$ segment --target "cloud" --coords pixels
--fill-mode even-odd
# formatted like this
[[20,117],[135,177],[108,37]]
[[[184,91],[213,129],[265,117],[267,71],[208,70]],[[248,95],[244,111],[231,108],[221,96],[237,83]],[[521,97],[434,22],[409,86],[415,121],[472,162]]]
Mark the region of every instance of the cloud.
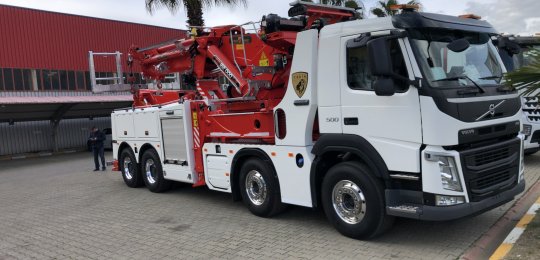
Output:
[[471,1],[467,5],[466,11],[472,13],[479,15],[489,22],[500,32],[518,34],[533,34],[536,32],[540,32],[540,0],[521,0],[517,1],[501,0],[494,0],[486,3],[480,3]]

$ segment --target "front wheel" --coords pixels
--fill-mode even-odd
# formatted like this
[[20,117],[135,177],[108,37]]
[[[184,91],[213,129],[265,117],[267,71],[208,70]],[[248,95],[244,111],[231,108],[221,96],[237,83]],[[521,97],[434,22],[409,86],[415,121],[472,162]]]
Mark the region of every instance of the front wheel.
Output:
[[270,217],[280,212],[284,207],[281,201],[281,197],[279,189],[279,184],[271,166],[261,160],[256,158],[253,158],[246,161],[242,167],[240,173],[240,189],[243,202],[254,215],[265,217]]
[[323,180],[321,197],[324,210],[327,217],[330,222],[339,232],[348,237],[359,239],[367,239],[372,238],[382,233],[392,225],[393,221],[393,217],[387,215],[385,211],[384,192],[384,188],[381,182],[373,176],[365,165],[355,162],[345,162],[332,167],[328,172]]
[[152,192],[159,193],[167,191],[171,188],[172,182],[169,180],[164,179],[162,165],[159,159],[159,157],[156,151],[152,149],[148,149],[150,150],[145,151],[142,157],[141,162],[141,169],[143,177],[144,182],[147,188]]

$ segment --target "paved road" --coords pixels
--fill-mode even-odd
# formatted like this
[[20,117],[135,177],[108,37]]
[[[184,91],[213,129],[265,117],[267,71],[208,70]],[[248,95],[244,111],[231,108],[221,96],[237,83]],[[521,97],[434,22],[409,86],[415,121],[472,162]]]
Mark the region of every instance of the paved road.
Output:
[[[134,189],[125,186],[118,172],[92,173],[93,163],[88,152],[51,157],[10,161],[0,161],[0,259],[50,258],[105,259],[194,258],[200,259],[219,258],[245,258],[386,259],[456,259],[509,208],[509,204],[476,217],[450,222],[425,222],[403,219],[399,219],[390,231],[374,241],[359,241],[343,237],[327,223],[322,212],[300,207],[292,207],[277,217],[268,220],[254,216],[239,202],[232,202],[230,195],[201,188],[195,189],[185,186],[180,186],[165,194],[154,194],[144,188]],[[529,185],[540,177],[540,156],[532,156],[526,159],[526,175]]]

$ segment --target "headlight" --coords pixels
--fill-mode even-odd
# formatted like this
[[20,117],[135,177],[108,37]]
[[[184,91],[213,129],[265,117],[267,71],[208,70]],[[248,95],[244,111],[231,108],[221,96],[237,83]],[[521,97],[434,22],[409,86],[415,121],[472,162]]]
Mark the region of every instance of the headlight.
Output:
[[439,170],[443,187],[445,189],[455,191],[462,191],[462,187],[456,165],[453,157],[442,156],[438,156],[438,160]]

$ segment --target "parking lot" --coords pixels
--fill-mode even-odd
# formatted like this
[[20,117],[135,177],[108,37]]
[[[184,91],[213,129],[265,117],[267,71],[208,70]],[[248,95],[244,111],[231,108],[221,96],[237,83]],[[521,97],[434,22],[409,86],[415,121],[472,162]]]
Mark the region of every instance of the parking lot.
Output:
[[[229,194],[211,191],[205,188],[192,188],[186,185],[179,185],[169,192],[155,195],[144,188],[133,189],[125,186],[118,172],[92,172],[93,162],[90,153],[76,153],[49,157],[0,162],[0,259],[39,258],[114,259],[207,258],[305,258],[328,259],[349,258],[372,259],[456,259],[480,237],[510,207],[510,203],[476,217],[447,222],[424,222],[398,218],[392,230],[372,241],[360,241],[347,238],[341,235],[328,224],[322,211],[292,206],[282,214],[272,219],[265,219],[254,216],[239,202],[233,202]],[[540,154],[526,157],[526,176],[528,187],[540,177]]]

